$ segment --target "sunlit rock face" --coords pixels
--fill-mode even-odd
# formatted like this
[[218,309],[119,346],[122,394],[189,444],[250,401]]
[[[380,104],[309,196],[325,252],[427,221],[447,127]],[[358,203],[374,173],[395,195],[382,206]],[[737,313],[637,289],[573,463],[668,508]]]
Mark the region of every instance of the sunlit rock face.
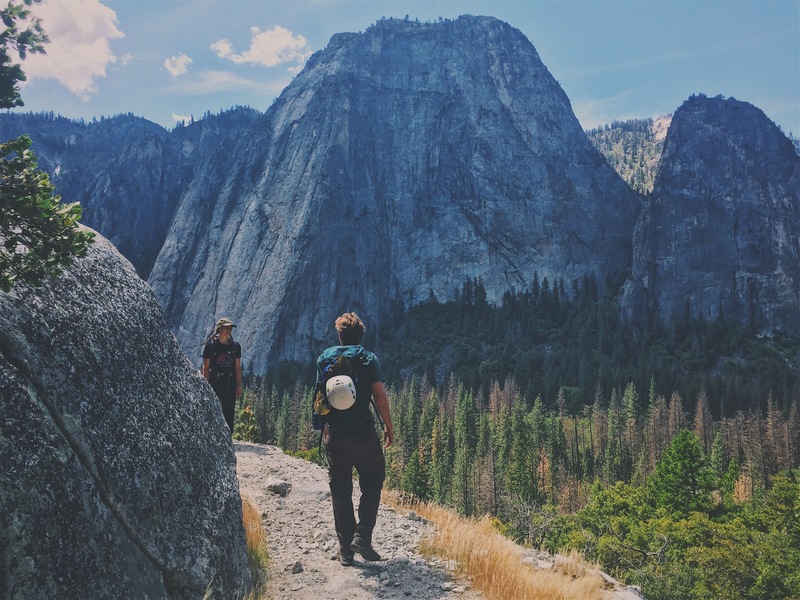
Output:
[[585,275],[595,276],[602,287],[608,279],[620,281],[631,260],[631,234],[641,202],[589,143],[562,89],[543,65],[533,46],[518,30],[493,18],[463,17],[456,20],[425,24],[396,20],[381,21],[363,33],[340,34],[312,58],[257,125],[243,136],[233,151],[192,182],[181,201],[149,279],[184,347],[196,351],[216,315],[229,314],[239,324],[236,332],[244,347],[244,362],[257,372],[276,359],[311,359],[322,345],[333,342],[333,320],[342,310],[354,310],[365,318],[371,335],[399,303],[408,306],[432,295],[448,300],[467,278],[481,278],[490,300],[499,300],[505,290],[529,288],[536,272],[540,280],[563,278],[567,287]]
[[764,333],[780,332],[800,335],[800,160],[788,138],[757,107],[732,99],[697,97],[689,98],[673,116],[652,195],[648,199],[635,230],[633,269],[624,291],[623,308],[627,315],[639,323],[655,319],[667,322],[687,316],[709,320],[722,319],[750,326]]
[[251,584],[245,546],[234,452],[216,395],[183,355],[150,288],[108,241],[98,236],[85,258],[79,260],[60,277],[36,289],[19,288],[0,295],[0,564],[0,597],[14,600],[37,598],[164,598],[172,599],[241,598]]

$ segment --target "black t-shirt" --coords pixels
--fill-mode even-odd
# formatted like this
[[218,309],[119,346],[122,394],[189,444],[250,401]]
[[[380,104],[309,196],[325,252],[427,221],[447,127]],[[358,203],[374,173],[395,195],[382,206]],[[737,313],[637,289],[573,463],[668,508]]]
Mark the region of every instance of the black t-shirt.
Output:
[[216,336],[215,338],[205,344],[203,351],[203,359],[210,359],[210,371],[211,375],[218,376],[224,375],[232,377],[236,376],[235,365],[235,360],[241,358],[241,347],[239,343],[232,340],[230,344],[222,344]]

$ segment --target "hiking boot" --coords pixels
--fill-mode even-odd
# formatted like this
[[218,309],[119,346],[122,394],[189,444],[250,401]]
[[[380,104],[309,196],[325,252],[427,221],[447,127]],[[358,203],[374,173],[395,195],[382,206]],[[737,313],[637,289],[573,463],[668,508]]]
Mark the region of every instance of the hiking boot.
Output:
[[339,561],[342,566],[354,566],[354,556],[353,552],[348,549],[339,549]]
[[372,547],[370,543],[364,539],[358,536],[356,536],[350,546],[350,550],[361,555],[366,561],[380,561],[381,557]]

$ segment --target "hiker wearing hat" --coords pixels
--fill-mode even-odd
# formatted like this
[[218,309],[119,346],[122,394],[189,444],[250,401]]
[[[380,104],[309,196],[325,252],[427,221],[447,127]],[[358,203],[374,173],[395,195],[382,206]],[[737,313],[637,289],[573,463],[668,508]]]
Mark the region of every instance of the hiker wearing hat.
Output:
[[[376,355],[360,346],[365,329],[363,322],[355,313],[345,313],[334,322],[341,345],[328,348],[319,357],[317,363],[318,383],[325,379],[328,408],[325,412],[322,434],[329,470],[329,480],[336,531],[339,543],[339,561],[344,566],[353,565],[354,553],[358,553],[366,560],[373,561],[382,559],[372,546],[372,534],[375,527],[385,473],[385,460],[370,406],[373,402],[384,428],[384,447],[390,446],[395,439],[381,365]],[[361,495],[356,522],[352,498],[353,486],[352,468],[357,470]],[[328,378],[329,365],[336,365],[338,375]],[[347,364],[347,369],[340,369],[343,363]]]
[[204,345],[202,374],[210,383],[220,401],[225,419],[229,427],[233,431],[236,398],[240,396],[242,392],[241,346],[233,340],[232,330],[235,325],[229,318],[223,317],[217,321],[214,332]]

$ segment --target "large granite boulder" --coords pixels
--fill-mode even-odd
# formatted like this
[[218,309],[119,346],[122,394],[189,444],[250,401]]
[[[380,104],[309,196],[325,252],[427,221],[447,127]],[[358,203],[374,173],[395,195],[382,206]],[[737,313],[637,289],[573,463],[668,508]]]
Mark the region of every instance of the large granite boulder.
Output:
[[88,254],[60,277],[38,289],[21,288],[0,296],[0,569],[0,596],[9,599],[54,598],[170,598],[241,597],[251,586],[241,516],[241,504],[230,435],[213,391],[188,363],[168,327],[154,294],[108,241],[98,236]]

